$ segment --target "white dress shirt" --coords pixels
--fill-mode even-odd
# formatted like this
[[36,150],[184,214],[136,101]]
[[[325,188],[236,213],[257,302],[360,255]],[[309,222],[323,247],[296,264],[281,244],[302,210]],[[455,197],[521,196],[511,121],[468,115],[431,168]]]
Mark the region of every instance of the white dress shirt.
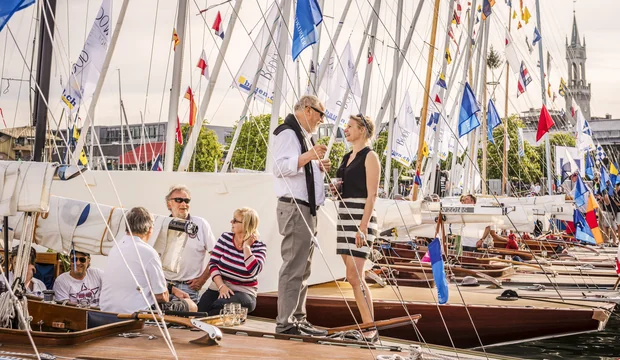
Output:
[[[291,197],[308,202],[309,200],[305,175],[305,170],[303,166],[298,168],[298,159],[301,154],[301,146],[294,131],[290,129],[286,129],[278,134],[275,138],[274,147],[275,160],[273,170],[275,177],[275,192],[277,197]],[[323,174],[320,170],[318,161],[314,160],[310,162],[313,167],[316,206],[323,206],[325,199],[325,191],[323,181]],[[307,144],[311,144],[310,139],[312,134],[308,134],[306,139]]]

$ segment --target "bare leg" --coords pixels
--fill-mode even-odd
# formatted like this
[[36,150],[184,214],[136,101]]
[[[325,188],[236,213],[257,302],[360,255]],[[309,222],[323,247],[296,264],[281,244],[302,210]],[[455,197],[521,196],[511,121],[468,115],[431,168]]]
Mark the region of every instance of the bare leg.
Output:
[[[353,290],[356,302],[358,308],[363,322],[366,323],[374,321],[374,310],[372,296],[365,279],[363,265],[364,267],[365,259],[345,255],[341,255],[345,264],[347,280],[350,283]],[[365,335],[368,337],[374,335],[374,332],[369,335]]]

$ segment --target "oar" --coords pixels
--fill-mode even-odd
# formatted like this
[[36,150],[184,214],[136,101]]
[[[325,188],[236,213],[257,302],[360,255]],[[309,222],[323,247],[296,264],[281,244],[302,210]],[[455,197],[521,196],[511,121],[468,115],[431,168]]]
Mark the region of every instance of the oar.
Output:
[[202,345],[218,345],[220,340],[222,339],[222,334],[221,330],[213,325],[221,323],[219,315],[200,318],[192,318],[192,319],[181,317],[168,315],[160,316],[156,314],[155,315],[144,313],[135,313],[131,314],[119,314],[116,316],[120,319],[130,319],[153,320],[162,321],[185,326],[191,328],[195,328],[203,331],[207,334],[199,338],[189,342]]
[[421,314],[414,314],[416,315],[406,316],[372,322],[363,323],[358,325],[351,325],[336,327],[331,328],[327,329],[329,335],[339,332],[354,330],[359,330],[363,331],[376,328],[378,330],[383,330],[402,326],[409,323],[414,322],[414,323],[421,318]]

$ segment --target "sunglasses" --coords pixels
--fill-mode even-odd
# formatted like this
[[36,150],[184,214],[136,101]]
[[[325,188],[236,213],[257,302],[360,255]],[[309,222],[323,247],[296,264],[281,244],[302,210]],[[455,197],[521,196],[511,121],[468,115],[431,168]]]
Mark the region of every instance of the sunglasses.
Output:
[[234,218],[231,220],[231,224],[232,222],[233,224],[237,223],[241,224],[243,222],[238,220]]
[[325,113],[322,111],[313,106],[310,106],[310,108],[311,108],[315,111],[320,114],[321,118],[324,118],[325,117]]
[[190,198],[173,198],[169,200],[171,200],[175,201],[175,202],[180,204],[181,203],[186,202],[184,203],[189,204],[191,200]]
[[71,261],[73,262],[75,261],[79,261],[81,263],[85,263],[87,261],[87,257],[71,257]]

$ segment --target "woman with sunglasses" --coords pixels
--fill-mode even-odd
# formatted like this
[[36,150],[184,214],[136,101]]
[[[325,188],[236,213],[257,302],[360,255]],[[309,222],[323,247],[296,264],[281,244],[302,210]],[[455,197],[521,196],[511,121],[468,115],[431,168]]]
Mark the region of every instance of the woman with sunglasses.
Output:
[[245,207],[235,211],[231,220],[231,231],[223,233],[218,240],[211,254],[208,267],[212,281],[209,287],[202,296],[198,305],[198,311],[218,314],[226,303],[239,303],[251,313],[256,307],[256,298],[258,287],[258,276],[264,266],[266,255],[266,245],[258,240],[258,231],[259,217],[255,210]]
[[[378,229],[374,207],[378,192],[380,176],[380,165],[378,156],[369,146],[370,140],[374,134],[374,124],[369,117],[360,114],[351,117],[344,132],[346,140],[352,145],[352,151],[344,155],[340,166],[337,172],[337,177],[342,179],[342,185],[338,196],[340,200],[338,210],[337,239],[337,254],[341,255],[345,264],[347,281],[351,284],[357,305],[364,323],[372,322],[374,318],[374,312],[371,294],[365,281],[364,270],[364,265],[369,256]],[[378,331],[374,329],[361,333],[366,341],[374,342],[378,340]]]

